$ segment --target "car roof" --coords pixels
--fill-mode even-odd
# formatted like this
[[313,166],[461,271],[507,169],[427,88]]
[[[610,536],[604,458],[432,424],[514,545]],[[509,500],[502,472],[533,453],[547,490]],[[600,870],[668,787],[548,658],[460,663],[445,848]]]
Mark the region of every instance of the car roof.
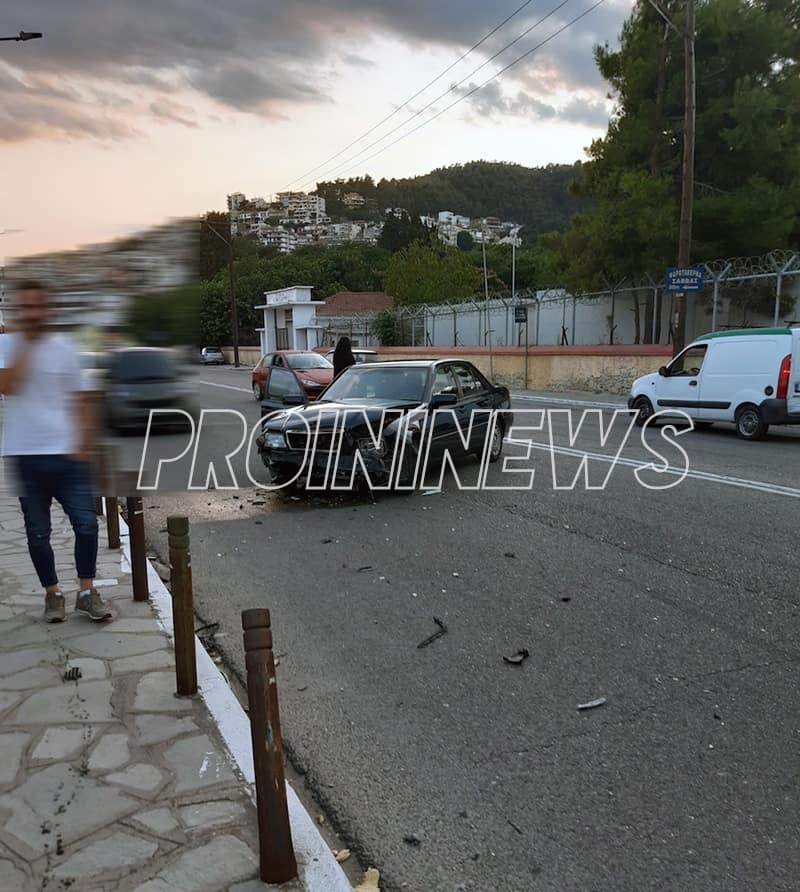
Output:
[[310,350],[284,349],[271,351],[266,355],[283,354],[313,354],[317,355],[316,351]]
[[696,341],[731,337],[748,336],[791,335],[791,328],[755,328],[735,329],[718,331],[705,334],[695,339]]
[[402,360],[384,361],[376,363],[364,363],[359,367],[373,366],[376,368],[384,369],[393,367],[414,368],[430,368],[435,366],[444,362],[468,362],[470,361],[457,358],[449,359],[445,358],[443,359],[407,360]]

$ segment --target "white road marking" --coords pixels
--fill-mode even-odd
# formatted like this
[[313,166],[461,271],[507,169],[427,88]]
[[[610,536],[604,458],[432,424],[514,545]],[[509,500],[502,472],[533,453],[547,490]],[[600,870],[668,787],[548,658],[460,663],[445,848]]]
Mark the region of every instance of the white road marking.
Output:
[[684,476],[699,480],[795,498],[800,498],[800,489],[776,484],[691,469],[687,471],[682,467],[669,466],[665,467],[657,465],[655,461],[646,461],[605,455],[568,447],[553,446],[549,443],[508,438],[504,438],[504,442],[514,445],[523,446],[548,452],[552,450],[557,453],[581,458],[585,456],[591,459],[607,463],[614,463],[635,468],[655,467],[659,472],[681,477]]
[[202,380],[199,380],[198,383],[208,386],[216,387],[247,393],[252,395],[252,389],[239,387]]
[[520,400],[562,405],[584,407],[584,408],[627,409],[627,402],[622,402],[616,403],[596,401],[569,399],[559,399],[556,393],[551,397],[532,395],[511,393],[512,400]]

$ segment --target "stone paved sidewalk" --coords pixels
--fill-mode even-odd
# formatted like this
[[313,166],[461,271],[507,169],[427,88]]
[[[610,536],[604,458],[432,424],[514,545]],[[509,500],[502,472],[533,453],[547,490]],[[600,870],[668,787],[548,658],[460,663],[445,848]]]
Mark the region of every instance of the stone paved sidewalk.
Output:
[[[98,572],[100,592],[119,612],[115,622],[99,624],[73,613],[75,588],[71,530],[57,507],[53,512],[53,540],[62,586],[67,596],[68,621],[50,626],[42,622],[43,597],[28,556],[18,501],[0,494],[0,891],[23,892],[34,889],[136,892],[249,891],[268,888],[258,881],[256,815],[244,781],[237,775],[202,700],[175,697],[174,654],[148,603],[134,603],[130,577],[120,572],[120,552],[108,550],[102,519]],[[69,668],[81,670],[79,680],[63,680]]]

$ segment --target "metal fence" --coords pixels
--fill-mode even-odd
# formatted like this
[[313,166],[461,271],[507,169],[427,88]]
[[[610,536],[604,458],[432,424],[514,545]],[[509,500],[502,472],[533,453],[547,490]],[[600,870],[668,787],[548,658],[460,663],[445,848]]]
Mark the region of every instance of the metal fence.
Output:
[[[671,343],[675,308],[674,295],[664,292],[663,281],[647,276],[637,281],[622,281],[599,291],[572,293],[562,288],[526,290],[459,301],[397,307],[393,312],[394,328],[391,341],[401,346],[491,346]],[[703,291],[687,296],[687,331],[693,336],[720,329],[798,323],[800,319],[800,252],[774,251],[767,255],[714,261],[702,264],[704,272]],[[381,344],[374,317],[363,315],[326,320],[325,336],[331,340],[345,333],[361,347]]]

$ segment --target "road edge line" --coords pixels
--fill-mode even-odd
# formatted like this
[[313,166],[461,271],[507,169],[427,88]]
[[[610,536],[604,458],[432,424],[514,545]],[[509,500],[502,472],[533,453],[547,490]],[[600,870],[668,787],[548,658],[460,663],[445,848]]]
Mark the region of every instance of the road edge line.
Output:
[[[251,798],[255,804],[254,773],[249,719],[221,672],[208,654],[199,638],[195,634],[198,686],[199,692],[218,730],[230,757],[244,777]],[[344,872],[291,785],[287,780],[287,798],[292,838],[299,868],[301,872],[300,879],[305,892],[352,892],[352,887]],[[174,649],[173,611],[171,595],[148,559],[147,562],[149,602],[154,609],[158,623],[167,634]],[[130,540],[128,526],[124,518],[120,516],[121,572],[130,573]]]

